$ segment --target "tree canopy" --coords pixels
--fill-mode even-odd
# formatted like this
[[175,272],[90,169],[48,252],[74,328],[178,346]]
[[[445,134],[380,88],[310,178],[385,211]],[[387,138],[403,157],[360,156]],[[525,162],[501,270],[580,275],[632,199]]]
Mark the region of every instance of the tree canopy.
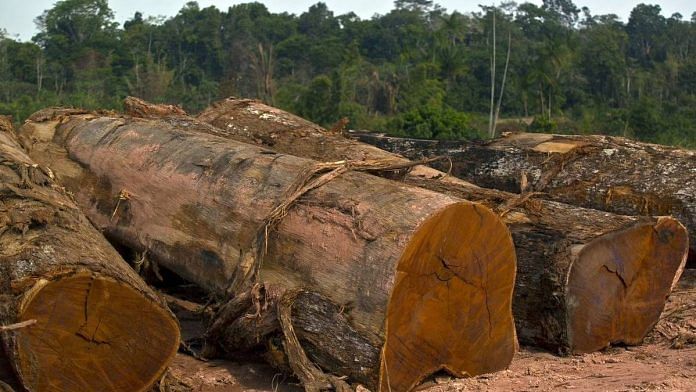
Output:
[[[174,17],[156,19],[137,12],[121,26],[116,22],[107,0],[61,0],[35,19],[40,32],[29,42],[19,42],[0,31],[0,111],[21,120],[37,108],[52,105],[70,105],[91,108],[120,108],[122,98],[130,93],[152,101],[177,103],[194,112],[225,96],[255,97],[329,127],[346,116],[351,127],[426,138],[485,138],[491,104],[500,100],[499,129],[523,129],[545,131],[623,135],[654,142],[696,147],[696,13],[688,19],[678,14],[664,16],[659,5],[638,4],[624,24],[616,15],[593,15],[588,8],[579,9],[571,0],[544,0],[541,5],[506,3],[496,7],[483,6],[475,13],[450,12],[429,0],[397,0],[389,13],[362,20],[353,13],[337,15],[320,1],[299,15],[271,12],[261,3],[238,4],[223,10],[188,1]],[[497,54],[496,64],[491,61],[494,47]],[[491,80],[495,97],[491,99]]]

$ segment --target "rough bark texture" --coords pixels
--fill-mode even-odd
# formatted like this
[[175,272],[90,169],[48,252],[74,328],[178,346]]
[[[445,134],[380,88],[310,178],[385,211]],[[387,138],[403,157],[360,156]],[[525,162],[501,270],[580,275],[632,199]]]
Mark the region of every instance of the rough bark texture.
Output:
[[[639,218],[617,215],[536,199],[534,194],[518,195],[479,187],[424,166],[417,166],[403,177],[406,183],[449,195],[483,203],[499,212],[510,229],[516,247],[518,268],[513,309],[520,341],[564,352],[587,352],[600,349],[612,343],[638,344],[658,319],[666,298],[683,268],[686,249],[685,230],[671,218]],[[228,138],[270,147],[277,151],[324,161],[347,159],[391,159],[397,162],[407,161],[403,157],[342,136],[291,114],[252,100],[228,99],[214,104],[197,117],[215,126],[213,133]],[[607,254],[590,261],[594,248],[612,251],[621,256],[614,259]],[[633,247],[629,240],[643,245]],[[605,288],[596,287],[601,281]],[[441,165],[448,166],[446,159]]]
[[264,104],[254,100],[230,98],[216,103],[198,115],[196,119],[210,124],[218,128],[218,135],[267,147],[279,152],[319,160],[336,160],[343,159],[356,160],[375,159],[375,157],[383,157],[408,161],[403,158],[388,154],[376,147],[361,143],[356,143],[348,138],[344,138],[340,132],[330,132],[317,125],[292,114]]
[[3,332],[5,354],[25,388],[30,391],[59,390],[114,390],[145,391],[157,381],[173,358],[179,345],[179,334],[177,322],[164,304],[142,281],[85,217],[64,190],[55,184],[50,171],[35,164],[19,145],[8,122],[0,117],[0,270],[0,321],[3,325],[21,323],[24,327]]
[[[265,258],[249,262],[260,229],[274,208],[286,199],[296,180],[317,163],[207,134],[211,126],[185,118],[155,120],[79,115],[40,122],[27,122],[20,133],[33,156],[50,166],[95,224],[111,238],[140,251],[167,268],[214,293],[225,293],[232,283],[254,271],[252,283],[281,282],[285,288],[305,287],[330,300],[326,303],[310,300],[318,314],[328,318],[330,306],[344,309],[355,337],[335,329],[324,329],[320,318],[309,318],[304,341],[316,340],[314,360],[328,371],[358,374],[381,390],[409,390],[426,376],[445,367],[455,375],[478,374],[506,368],[516,347],[510,306],[515,272],[515,258],[509,232],[497,216],[483,206],[361,173],[347,172],[303,195],[270,234]],[[382,350],[380,361],[340,359],[335,347],[343,345],[349,353],[359,349],[359,342],[370,342],[377,351]],[[300,326],[308,313],[293,311]],[[233,294],[243,295],[240,290],[254,285],[233,286]],[[240,317],[229,317],[230,327]]]
[[627,215],[670,215],[680,220],[689,230],[692,257],[696,256],[696,151],[692,151],[633,141],[625,138],[595,135],[588,136],[516,133],[485,143],[473,143],[394,138],[376,134],[360,134],[354,135],[360,140],[413,159],[437,155],[447,155],[452,159],[452,175],[482,186],[517,193],[521,191],[544,192],[540,197],[569,204]]
[[[350,381],[374,386],[378,381],[374,370],[380,366],[380,343],[363,334],[352,325],[351,306],[339,305],[333,302],[327,297],[312,291],[304,290],[296,296],[292,306],[292,321],[302,347],[317,363],[332,364],[332,371],[336,374],[347,376]],[[203,355],[207,357],[215,357],[222,352],[232,356],[243,355],[259,349],[260,345],[271,346],[281,332],[277,309],[278,303],[288,291],[288,285],[277,277],[278,281],[272,277],[265,279],[263,284],[254,286],[251,290],[241,293],[218,310],[213,324],[208,328]],[[281,368],[288,368],[287,359],[283,353],[277,354],[279,349],[271,347],[266,357],[272,357],[270,362]]]
[[161,104],[151,104],[138,98],[129,96],[124,101],[124,111],[130,115],[136,117],[146,118],[151,117],[158,117],[174,115],[186,115],[186,112],[180,107],[175,105]]

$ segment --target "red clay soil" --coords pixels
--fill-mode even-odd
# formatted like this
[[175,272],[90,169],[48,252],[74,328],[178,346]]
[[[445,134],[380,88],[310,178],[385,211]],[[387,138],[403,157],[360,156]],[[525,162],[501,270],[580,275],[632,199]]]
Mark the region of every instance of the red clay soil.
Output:
[[249,363],[240,363],[229,361],[213,361],[203,362],[184,354],[179,354],[175,360],[170,370],[170,377],[173,376],[176,387],[169,386],[170,380],[166,380],[168,392],[189,391],[231,392],[258,391],[299,392],[304,390],[296,385],[297,381],[292,380],[275,371],[268,365],[257,361]]
[[[669,299],[660,321],[642,346],[610,348],[602,352],[568,357],[559,357],[552,354],[523,347],[513,361],[509,370],[467,379],[454,379],[445,375],[434,377],[420,386],[417,390],[430,392],[459,391],[554,391],[562,390],[591,391],[696,391],[696,269],[685,270],[682,278]],[[232,391],[302,391],[295,381],[279,374],[270,367],[260,362],[248,362],[241,358],[239,362],[225,361],[202,362],[180,352],[173,364],[163,390],[169,392],[192,391]],[[173,306],[182,321],[182,325],[192,337],[199,332],[193,313],[182,313],[181,309]]]
[[[282,374],[258,358],[240,358],[239,361],[221,360],[201,361],[192,356],[179,352],[160,386],[156,386],[151,392],[231,392],[252,391],[285,392],[299,392],[303,391],[295,379]],[[189,296],[185,290],[178,290],[176,296],[164,294],[168,304],[179,320],[181,327],[183,341],[188,342],[192,348],[199,348],[204,331],[202,319],[202,305],[184,299]]]
[[685,272],[670,298],[657,325],[641,346],[624,348],[620,347],[611,348],[598,353],[563,358],[542,352],[536,352],[523,348],[514,359],[509,370],[493,374],[480,376],[465,380],[453,380],[441,379],[425,390],[430,392],[449,391],[551,391],[564,390],[587,391],[696,391],[696,270],[690,269]]

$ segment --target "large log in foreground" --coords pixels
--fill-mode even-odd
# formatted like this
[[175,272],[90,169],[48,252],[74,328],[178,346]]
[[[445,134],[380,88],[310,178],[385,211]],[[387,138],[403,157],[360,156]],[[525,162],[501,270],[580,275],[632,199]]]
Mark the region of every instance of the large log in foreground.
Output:
[[516,133],[483,143],[474,143],[397,138],[368,133],[353,135],[359,140],[413,159],[444,154],[452,158],[452,175],[482,186],[512,192],[542,192],[544,198],[574,205],[627,215],[673,215],[689,229],[692,257],[696,259],[696,151],[687,150],[639,142],[623,138],[597,135],[559,135],[524,133]]
[[[22,129],[23,140],[35,157],[50,166],[96,225],[111,238],[139,250],[181,276],[213,292],[224,293],[251,269],[254,283],[281,282],[285,289],[302,287],[322,294],[351,319],[351,331],[359,333],[361,340],[341,335],[341,329],[327,329],[310,315],[301,314],[315,338],[315,362],[332,373],[362,375],[362,381],[385,390],[409,390],[429,374],[444,368],[457,376],[479,374],[507,368],[516,346],[511,309],[515,270],[515,257],[509,231],[497,216],[484,206],[361,173],[346,172],[301,197],[270,234],[263,263],[247,264],[248,257],[269,214],[288,197],[288,192],[308,169],[316,168],[318,163],[191,130],[209,125],[184,119],[156,120],[79,115],[66,117],[61,121],[28,122]],[[364,364],[359,354],[337,364],[333,352],[338,345],[355,354],[354,341],[382,351],[381,360]],[[245,285],[234,285],[231,292],[241,298]]]
[[[536,345],[563,352],[583,353],[598,350],[612,343],[639,344],[657,321],[673,285],[682,273],[687,247],[686,231],[672,218],[637,218],[617,215],[531,198],[532,194],[523,196],[478,187],[427,167],[417,166],[403,177],[406,183],[485,204],[499,212],[510,229],[516,248],[518,267],[513,308],[519,340],[523,343]],[[397,163],[407,161],[402,157],[344,137],[291,114],[252,100],[228,99],[215,104],[200,114],[198,119],[216,126],[211,132],[224,137],[271,147],[277,151],[320,160],[361,159],[390,159]],[[163,110],[148,110],[142,107],[139,113],[161,114]]]
[[3,328],[3,339],[6,356],[26,389],[30,391],[60,390],[65,391],[145,391],[157,381],[173,358],[179,346],[178,324],[163,302],[142,281],[85,217],[64,191],[53,182],[51,173],[34,163],[19,146],[8,123],[0,117],[0,288],[0,321],[4,324],[16,324],[17,330]]

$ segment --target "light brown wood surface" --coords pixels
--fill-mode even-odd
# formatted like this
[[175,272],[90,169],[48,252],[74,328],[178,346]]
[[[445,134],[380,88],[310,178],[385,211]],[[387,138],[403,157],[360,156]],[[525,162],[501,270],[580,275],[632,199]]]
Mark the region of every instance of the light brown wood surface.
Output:
[[140,279],[79,210],[68,194],[53,181],[50,170],[36,164],[20,147],[8,121],[0,117],[0,269],[0,320],[4,326],[18,324],[2,333],[6,356],[24,387],[28,391],[69,390],[113,390],[146,391],[159,379],[173,358],[179,346],[178,324],[161,299]]

